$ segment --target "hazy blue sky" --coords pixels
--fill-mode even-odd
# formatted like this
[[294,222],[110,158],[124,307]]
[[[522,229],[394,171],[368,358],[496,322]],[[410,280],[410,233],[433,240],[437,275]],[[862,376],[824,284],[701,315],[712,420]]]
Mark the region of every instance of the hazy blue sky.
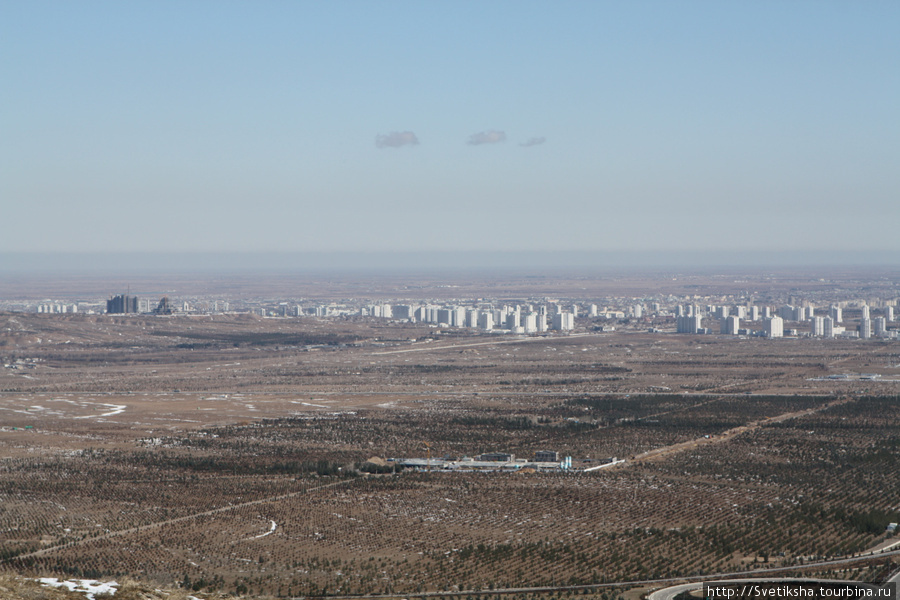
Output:
[[473,2],[57,1],[0,1],[0,251],[166,251],[667,250],[881,250],[900,255],[900,1],[845,1]]

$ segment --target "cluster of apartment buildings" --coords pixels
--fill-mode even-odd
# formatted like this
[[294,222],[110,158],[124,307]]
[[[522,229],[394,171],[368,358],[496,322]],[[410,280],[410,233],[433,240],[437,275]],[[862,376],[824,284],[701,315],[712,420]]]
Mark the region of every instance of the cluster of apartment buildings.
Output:
[[[860,310],[860,317],[855,328],[849,329],[843,325],[843,309],[838,306],[830,306],[825,315],[817,314],[817,309],[812,305],[803,306],[783,305],[774,314],[771,307],[743,306],[709,306],[704,310],[694,305],[676,307],[676,333],[713,333],[712,329],[703,327],[703,316],[719,320],[719,333],[729,335],[752,335],[773,338],[783,337],[786,332],[784,322],[796,322],[799,328],[786,330],[789,334],[828,338],[843,337],[869,339],[873,337],[882,338],[897,338],[897,331],[888,329],[888,324],[894,321],[894,306],[888,305],[881,309],[882,315],[872,318],[870,306],[863,305]],[[752,322],[761,322],[762,329],[741,328],[741,320]],[[808,327],[808,331],[801,331],[800,326]]]
[[[809,301],[789,298],[789,303],[775,308],[728,296],[711,297],[662,295],[648,298],[606,298],[608,304],[602,308],[591,301],[547,298],[523,299],[518,303],[484,298],[475,300],[457,299],[436,303],[428,300],[373,303],[369,300],[303,306],[294,302],[266,300],[210,300],[198,297],[194,306],[185,300],[162,307],[144,298],[123,294],[107,299],[106,313],[169,314],[176,310],[185,314],[203,314],[227,312],[250,312],[267,317],[370,317],[431,324],[436,327],[463,328],[495,333],[538,334],[550,331],[564,332],[574,330],[577,317],[590,318],[594,330],[615,330],[610,321],[625,321],[626,325],[646,324],[651,332],[666,332],[674,319],[676,332],[688,334],[721,334],[777,338],[785,336],[832,338],[897,338],[900,327],[894,324],[897,299],[866,299],[875,306],[868,306],[861,301],[837,302],[833,299],[821,299],[831,306],[814,307]],[[102,303],[75,305],[45,300],[29,308],[41,313],[103,312]],[[843,315],[845,310],[851,315],[846,324]]]
[[55,314],[78,313],[78,304],[46,303],[37,305],[37,312],[45,314]]
[[[483,331],[507,331],[512,333],[529,334],[542,333],[549,330],[566,331],[574,329],[577,306],[568,311],[557,305],[548,306],[544,305],[538,306],[532,304],[496,307],[490,306],[468,307],[459,305],[409,304],[370,304],[359,309],[358,315],[402,320],[432,324],[437,326],[479,329]],[[329,307],[316,307],[315,312],[316,316],[330,316]]]

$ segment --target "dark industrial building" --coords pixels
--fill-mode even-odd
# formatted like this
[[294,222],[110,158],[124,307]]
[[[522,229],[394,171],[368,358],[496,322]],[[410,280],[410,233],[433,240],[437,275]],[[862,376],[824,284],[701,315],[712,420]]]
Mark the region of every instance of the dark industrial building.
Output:
[[157,306],[153,311],[154,314],[161,315],[170,315],[174,313],[174,309],[171,305],[167,296],[163,296],[159,302]]
[[534,454],[534,462],[559,462],[559,453],[556,451],[541,450],[543,451],[536,451]]
[[122,294],[114,297],[107,300],[107,307],[106,312],[110,314],[139,313],[138,304],[138,298],[135,296],[130,296]]

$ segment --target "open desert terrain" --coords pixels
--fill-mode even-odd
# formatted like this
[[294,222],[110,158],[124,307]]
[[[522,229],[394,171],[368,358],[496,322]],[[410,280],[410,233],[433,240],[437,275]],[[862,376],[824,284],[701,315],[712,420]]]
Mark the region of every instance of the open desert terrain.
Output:
[[[202,594],[217,592],[265,597],[504,593],[523,597],[563,593],[567,586],[595,586],[575,591],[612,599],[644,581],[781,568],[877,582],[897,569],[890,523],[900,522],[900,351],[897,341],[741,338],[649,332],[646,323],[622,322],[606,331],[585,320],[571,332],[519,337],[361,317],[275,318],[249,314],[172,315],[43,314],[6,312],[0,323],[0,569],[29,577],[132,578]],[[449,470],[437,462],[501,451],[525,460],[544,449],[572,458],[571,469]],[[402,468],[402,459],[427,459],[422,468]],[[874,558],[865,553],[884,547],[889,551]]]

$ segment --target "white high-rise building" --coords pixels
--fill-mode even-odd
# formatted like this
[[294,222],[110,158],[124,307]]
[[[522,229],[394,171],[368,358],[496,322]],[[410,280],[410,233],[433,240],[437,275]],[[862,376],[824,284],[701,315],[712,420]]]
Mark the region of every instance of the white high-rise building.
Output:
[[758,321],[760,316],[760,312],[759,307],[755,306],[751,306],[749,313],[749,321]]
[[574,329],[574,316],[572,313],[564,312],[553,315],[553,322],[552,329],[560,331],[566,331]]
[[767,306],[763,308],[763,313],[762,315],[764,319],[768,319],[772,317],[772,311],[771,307]]
[[410,319],[414,318],[414,314],[415,310],[412,305],[399,304],[397,305],[391,305],[391,313],[394,318],[401,319]]
[[431,323],[436,324],[440,322],[440,312],[441,310],[439,306],[434,305],[427,308],[428,318],[428,322]]
[[479,311],[475,309],[469,309],[466,314],[466,326],[470,328],[477,328],[478,326]]
[[747,315],[747,311],[745,306],[736,306],[734,311],[734,315],[736,316],[740,319],[746,319]]
[[817,337],[823,337],[825,334],[825,321],[823,317],[814,317],[811,321],[811,335]]
[[811,305],[805,308],[805,320],[810,320],[814,318],[815,316],[815,307]]
[[830,311],[830,315],[834,321],[835,324],[842,322],[842,309],[838,306],[831,306]]
[[721,333],[731,335],[737,335],[740,325],[740,319],[736,316],[729,316],[721,320]]
[[765,320],[764,323],[764,331],[767,338],[778,338],[783,337],[783,318],[775,316]]
[[643,317],[643,306],[639,304],[635,304],[637,305],[634,305],[632,310],[634,318],[639,319]]
[[689,316],[685,316],[677,317],[676,322],[676,329],[677,333],[682,333],[697,334],[702,328],[702,318],[700,314]]
[[892,306],[886,306],[884,309],[884,314],[886,321],[890,322],[894,321],[894,307]]
[[592,317],[597,317],[598,312],[597,309],[597,305],[595,304],[591,304],[589,308],[589,316]]
[[871,319],[865,316],[861,318],[859,326],[859,337],[863,339],[867,339],[871,338],[872,334],[872,326]]
[[507,314],[505,325],[506,329],[514,330],[520,326],[520,315],[518,311],[512,311]]
[[823,336],[826,338],[835,338],[834,325],[834,319],[830,315],[823,318]]
[[870,307],[867,305],[863,305],[861,309],[862,313],[861,317],[867,319],[871,318],[870,311]]
[[493,313],[490,311],[484,311],[479,314],[478,320],[478,324],[479,328],[485,331],[492,331],[494,324]]
[[885,317],[878,317],[874,319],[874,332],[875,336],[880,337],[885,337],[887,333],[886,321]]
[[538,313],[532,312],[525,315],[523,325],[525,333],[528,334],[537,333],[537,323]]

